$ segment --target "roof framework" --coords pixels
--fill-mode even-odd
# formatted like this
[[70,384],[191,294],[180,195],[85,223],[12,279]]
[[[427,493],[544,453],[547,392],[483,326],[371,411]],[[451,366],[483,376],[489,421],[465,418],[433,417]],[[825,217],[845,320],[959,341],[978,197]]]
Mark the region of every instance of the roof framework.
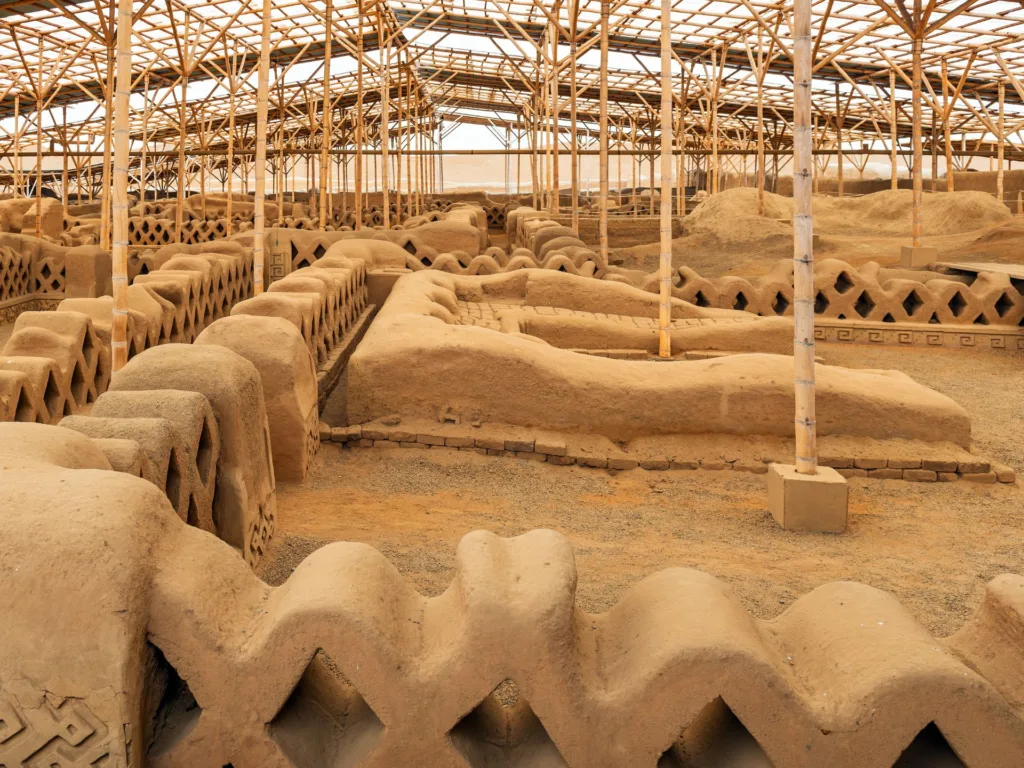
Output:
[[[687,188],[694,160],[710,194],[719,192],[724,159],[756,151],[758,210],[763,215],[767,151],[774,155],[776,179],[783,152],[792,163],[794,210],[794,324],[796,472],[816,473],[812,184],[815,153],[836,155],[838,194],[843,195],[843,153],[861,170],[872,150],[890,154],[892,186],[896,187],[898,155],[909,154],[913,189],[911,258],[921,247],[925,134],[936,177],[940,147],[949,172],[971,152],[998,156],[996,196],[1003,199],[1003,161],[1024,146],[1024,7],[1021,0],[581,0],[249,0],[0,0],[0,149],[16,191],[28,192],[22,152],[34,153],[35,196],[41,195],[44,146],[63,158],[61,185],[67,203],[70,159],[81,195],[83,175],[102,191],[100,246],[112,246],[113,282],[112,364],[115,371],[127,362],[129,176],[145,190],[175,182],[177,238],[182,238],[185,188],[219,177],[230,193],[239,170],[245,191],[253,171],[253,290],[264,290],[267,169],[280,204],[290,170],[303,162],[318,185],[318,227],[329,226],[339,175],[346,191],[353,153],[355,229],[361,229],[368,155],[378,151],[383,227],[391,227],[392,198],[398,213],[418,213],[444,173],[439,151],[452,124],[484,124],[509,153],[528,144],[533,202],[555,216],[563,213],[558,154],[571,154],[571,227],[579,233],[579,154],[598,142],[600,159],[599,234],[601,257],[608,257],[609,148],[631,152],[633,216],[637,214],[637,171],[650,160],[649,185],[655,185],[655,157],[660,156],[659,356],[670,357],[673,214],[686,212]],[[230,194],[226,197],[228,235],[232,222]],[[95,153],[102,152],[101,171],[94,173]]]
[[[389,0],[331,4],[333,146],[345,146],[359,87],[355,64],[362,50],[364,121],[380,120],[382,40],[388,52],[389,119],[490,124],[500,136],[518,135],[542,107],[539,97],[548,83],[558,82],[560,129],[566,132],[571,102],[570,67],[576,82],[575,106],[582,136],[596,133],[600,68],[596,64],[600,2],[535,3],[531,0]],[[131,136],[136,150],[144,139],[155,150],[177,147],[181,131],[187,153],[223,147],[231,113],[243,147],[253,136],[262,9],[255,1],[144,0],[133,3]],[[42,105],[43,145],[83,151],[101,146],[117,30],[113,3],[96,0],[15,0],[0,7],[0,149],[33,152],[38,142],[37,113]],[[714,129],[724,150],[742,148],[754,139],[761,55],[763,114],[783,147],[792,116],[792,5],[762,0],[675,0],[672,5],[671,34],[677,103],[689,142],[700,147]],[[1004,81],[1004,133],[1011,144],[1020,144],[1024,117],[1024,4],[1007,0],[932,0],[923,10],[923,94],[926,122],[947,126],[960,151],[994,152],[1000,81]],[[816,0],[811,4],[814,39],[813,111],[818,147],[834,146],[837,128],[848,145],[880,148],[892,132],[892,99],[898,137],[909,137],[912,36],[905,6],[885,0]],[[275,0],[271,9],[270,130],[281,127],[291,146],[314,146],[320,141],[328,6],[325,0]],[[612,0],[610,9],[608,106],[613,133],[641,144],[654,140],[659,89],[658,8],[645,0]],[[559,47],[549,46],[554,29]]]

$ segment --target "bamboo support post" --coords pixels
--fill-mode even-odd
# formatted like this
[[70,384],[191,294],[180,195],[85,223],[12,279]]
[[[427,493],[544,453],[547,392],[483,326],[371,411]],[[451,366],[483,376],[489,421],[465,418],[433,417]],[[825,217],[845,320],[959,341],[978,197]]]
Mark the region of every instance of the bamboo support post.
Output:
[[943,105],[943,123],[944,153],[947,182],[946,188],[948,193],[954,191],[954,181],[949,116],[950,116],[949,87],[947,63],[944,57],[941,62],[941,70]]
[[811,475],[817,474],[817,455],[815,409],[815,369],[813,258],[813,221],[811,203],[811,167],[812,161],[811,108],[812,63],[811,58],[811,0],[794,0],[794,37],[793,54],[794,82],[793,108],[794,262],[794,327],[796,472]]
[[764,115],[763,106],[764,98],[763,87],[766,68],[763,58],[762,29],[759,25],[758,32],[758,54],[757,61],[758,65],[757,80],[757,181],[758,215],[763,217],[765,208],[765,160],[764,137]]
[[363,55],[364,19],[363,0],[358,0],[357,74],[356,113],[354,131],[355,152],[354,183],[354,230],[359,231],[363,226],[363,210],[364,156],[363,152],[364,136],[363,74],[364,68]]
[[132,0],[118,0],[116,39],[116,84],[115,109],[112,226],[113,230],[112,269],[113,308],[111,338],[111,368],[116,372],[127,364],[128,288],[128,203],[127,194],[129,151],[129,99],[132,83],[131,60]]
[[895,87],[896,72],[890,68],[889,77],[889,84],[890,108],[889,112],[891,153],[890,162],[890,187],[893,191],[898,189],[898,137],[897,114]]
[[1004,105],[1005,99],[1005,82],[1001,79],[998,83],[998,109],[997,128],[998,134],[996,188],[996,197],[1001,205],[1005,204],[1004,195],[1004,166],[1005,136],[1006,136],[1004,119],[1005,115]]
[[578,237],[579,231],[579,166],[577,120],[577,54],[579,0],[571,0],[570,9],[570,22],[572,34],[570,40],[570,113],[571,175],[571,228]]
[[319,230],[325,230],[329,220],[328,177],[330,166],[330,156],[332,132],[332,115],[330,85],[332,40],[333,36],[332,23],[332,15],[333,7],[332,0],[326,0],[325,17],[325,36],[322,107],[321,112],[321,152],[319,189],[320,193],[319,210]]
[[234,103],[237,73],[237,64],[234,54],[231,58],[231,76],[229,84],[229,109],[227,135],[226,202],[225,216],[226,220],[226,236],[230,238],[233,232],[233,204],[234,156],[235,112]]
[[[659,319],[659,357],[663,359],[671,358],[672,260],[672,110],[673,104],[671,74],[671,14],[672,0],[661,0],[661,70],[660,74],[661,86],[661,151],[660,252],[659,286],[660,290]],[[652,172],[651,203],[653,210],[653,176]]]
[[389,153],[390,137],[389,133],[390,115],[390,67],[391,63],[390,52],[390,38],[384,38],[383,16],[378,13],[378,39],[382,41],[379,63],[380,69],[380,103],[381,111],[379,141],[381,149],[380,168],[380,180],[382,196],[382,208],[383,226],[385,230],[390,229],[391,224],[390,213],[389,170]]
[[919,248],[922,232],[923,176],[923,159],[921,85],[921,58],[923,39],[919,33],[915,33],[912,43],[912,95],[913,164],[912,171],[913,194],[912,203],[912,245]]
[[843,135],[842,131],[844,118],[844,114],[840,106],[840,97],[839,84],[835,82],[834,89],[836,110],[835,115],[836,139],[837,171],[837,196],[841,198],[844,196],[844,169],[843,146]]
[[110,175],[112,140],[113,99],[114,89],[113,74],[114,70],[113,47],[107,49],[107,75],[104,82],[105,98],[105,108],[103,134],[103,165],[101,179],[102,198],[101,203],[100,246],[105,250],[110,250],[111,246],[110,218],[111,212],[111,180]]
[[608,264],[608,203],[609,187],[608,150],[609,146],[608,127],[608,104],[609,12],[609,0],[600,0],[600,46],[599,141],[599,196],[599,252],[603,263]]
[[254,262],[253,266],[254,286],[254,293],[258,295],[264,291],[264,270],[266,245],[265,226],[265,206],[266,184],[268,101],[269,79],[271,14],[272,0],[263,0],[261,41],[257,88],[256,142],[254,203]]
[[43,133],[42,118],[44,94],[42,90],[43,74],[43,39],[40,35],[38,42],[39,46],[38,67],[38,78],[34,88],[36,104],[36,172],[35,195],[36,204],[35,235],[37,239],[41,238],[42,212],[42,149]]

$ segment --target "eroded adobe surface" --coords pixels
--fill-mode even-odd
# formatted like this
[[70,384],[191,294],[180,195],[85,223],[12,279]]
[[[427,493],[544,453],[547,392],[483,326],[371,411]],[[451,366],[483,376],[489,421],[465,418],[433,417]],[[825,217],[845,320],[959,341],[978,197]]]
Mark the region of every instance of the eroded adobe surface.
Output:
[[[421,273],[401,278],[350,364],[348,412],[352,422],[363,422],[393,413],[434,418],[450,409],[467,421],[471,419],[573,432],[591,432],[625,440],[652,434],[709,433],[788,435],[792,433],[792,360],[781,355],[743,354],[712,359],[665,362],[615,360],[570,352],[582,336],[613,345],[640,340],[644,349],[656,338],[657,296],[625,285],[601,282],[550,271],[529,271],[478,278]],[[919,385],[901,373],[857,371],[818,365],[818,430],[822,435],[838,434],[879,438],[908,438],[970,445],[970,423],[965,411],[949,398]],[[781,352],[790,346],[791,331],[786,320],[751,317],[744,313],[701,308],[678,301],[673,306],[673,348],[742,352],[767,349]],[[494,304],[492,320],[473,306]]]
[[[227,543],[184,523],[152,483],[110,470],[102,451],[83,435],[55,427],[11,423],[0,428],[0,504],[6,533],[0,540],[0,612],[14,620],[0,623],[0,761],[9,766],[62,765],[160,766],[469,765],[637,766],[716,765],[724,752],[743,748],[758,766],[889,766],[930,739],[968,766],[1012,767],[1024,760],[1024,721],[1020,717],[1024,580],[1002,575],[989,582],[981,609],[959,632],[943,640],[932,637],[887,593],[856,583],[827,584],[804,596],[773,621],[753,620],[723,583],[699,571],[671,568],[636,583],[606,614],[587,614],[576,605],[577,570],[567,540],[551,531],[534,531],[509,540],[481,531],[466,536],[458,547],[455,576],[444,594],[429,599],[416,592],[381,554],[362,544],[332,543],[309,556],[283,585],[274,589],[260,582]],[[74,572],[74,590],[53,590]]]

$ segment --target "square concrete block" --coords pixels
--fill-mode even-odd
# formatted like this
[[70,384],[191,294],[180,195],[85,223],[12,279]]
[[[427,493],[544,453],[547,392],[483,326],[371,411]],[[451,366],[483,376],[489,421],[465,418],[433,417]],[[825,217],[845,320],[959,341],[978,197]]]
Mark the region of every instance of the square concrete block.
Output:
[[774,519],[786,530],[828,532],[838,533],[846,530],[848,503],[848,488],[846,479],[833,468],[820,466],[816,475],[798,474],[792,465],[773,464],[769,466],[768,479],[769,508]]
[[938,252],[937,248],[929,246],[901,246],[901,254],[900,265],[904,267],[923,267],[938,260]]

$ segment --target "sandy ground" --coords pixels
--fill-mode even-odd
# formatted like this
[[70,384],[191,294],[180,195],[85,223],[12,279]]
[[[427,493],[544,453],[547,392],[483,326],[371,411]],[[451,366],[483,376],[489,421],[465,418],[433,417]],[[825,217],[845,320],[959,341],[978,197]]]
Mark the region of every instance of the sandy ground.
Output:
[[[673,265],[686,266],[709,278],[731,275],[754,278],[765,274],[780,258],[792,258],[792,228],[787,222],[791,214],[791,200],[770,194],[765,217],[756,216],[756,197],[751,189],[737,189],[720,194],[703,214],[697,209],[685,220],[687,235],[672,241]],[[878,193],[860,198],[815,198],[816,258],[837,258],[857,267],[874,260],[886,267],[898,264],[901,246],[910,244],[909,219],[906,214],[906,194]],[[927,219],[921,244],[937,248],[940,260],[1020,263],[1024,258],[1024,218],[1013,217],[987,197],[973,191],[951,195],[926,196]],[[656,242],[612,250],[627,268],[654,271],[658,266],[660,247]]]
[[[831,580],[856,580],[894,593],[930,631],[943,636],[957,629],[980,603],[984,583],[1001,572],[1024,572],[1024,490],[1018,486],[986,486],[967,483],[919,484],[896,481],[851,480],[851,522],[845,535],[789,534],[776,527],[767,510],[766,478],[739,473],[610,471],[556,466],[447,450],[343,449],[330,443],[322,449],[312,474],[302,486],[279,486],[278,530],[259,572],[270,583],[280,583],[306,554],[332,540],[355,540],[377,546],[424,594],[440,594],[452,578],[455,546],[467,532],[484,528],[509,537],[542,526],[566,534],[576,550],[580,604],[589,611],[605,611],[634,583],[659,569],[678,566],[700,568],[726,581],[757,617],[774,617],[796,598]],[[1018,440],[1024,421],[1024,360],[1021,356],[827,345],[819,349],[826,361],[864,368],[898,368],[961,402],[973,416],[976,450],[1024,472],[1024,456]],[[334,413],[344,413],[340,389],[328,407]]]

